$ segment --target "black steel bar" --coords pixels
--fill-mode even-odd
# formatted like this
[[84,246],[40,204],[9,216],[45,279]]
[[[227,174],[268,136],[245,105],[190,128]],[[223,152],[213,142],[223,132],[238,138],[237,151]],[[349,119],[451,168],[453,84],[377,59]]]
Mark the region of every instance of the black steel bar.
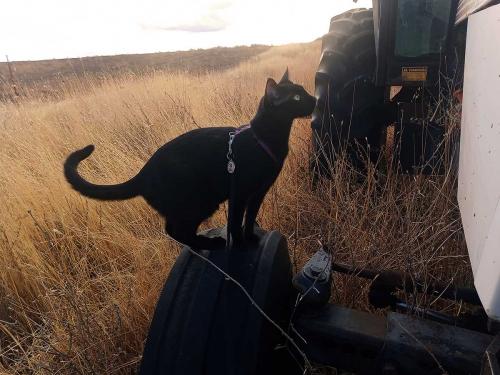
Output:
[[346,274],[350,274],[368,279],[377,279],[377,283],[385,285],[390,288],[397,287],[410,293],[416,291],[416,292],[439,296],[446,299],[455,300],[461,300],[467,303],[481,306],[481,302],[475,288],[458,287],[454,285],[435,283],[427,283],[417,280],[415,280],[410,277],[394,271],[378,271],[367,269],[357,269],[341,263],[333,263],[332,270]]
[[313,315],[299,315],[295,321],[295,328],[306,341],[302,348],[312,361],[359,374],[380,374],[388,367],[397,369],[396,373],[409,374],[422,374],[440,371],[452,374],[480,374],[481,362],[487,347],[493,341],[493,336],[443,324],[418,319],[397,313],[390,313],[387,318],[363,312],[331,305],[327,305],[320,313]]
[[483,363],[481,373],[481,375],[500,375],[500,334],[498,334],[486,350],[485,355],[483,359]]

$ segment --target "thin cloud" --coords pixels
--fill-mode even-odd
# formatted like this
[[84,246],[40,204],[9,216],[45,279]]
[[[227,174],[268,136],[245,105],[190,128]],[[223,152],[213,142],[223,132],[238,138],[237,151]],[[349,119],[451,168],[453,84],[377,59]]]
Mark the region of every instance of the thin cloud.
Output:
[[230,23],[216,14],[208,14],[196,20],[191,23],[185,23],[173,25],[160,26],[156,25],[142,25],[142,28],[146,30],[159,31],[179,31],[195,33],[213,32],[225,30]]
[[223,10],[229,8],[234,5],[234,0],[221,0],[213,3],[209,8],[212,11]]

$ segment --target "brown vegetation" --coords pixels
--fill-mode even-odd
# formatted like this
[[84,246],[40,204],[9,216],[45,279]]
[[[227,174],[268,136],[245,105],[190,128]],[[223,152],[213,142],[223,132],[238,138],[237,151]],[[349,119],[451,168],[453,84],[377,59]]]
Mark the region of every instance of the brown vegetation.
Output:
[[15,82],[17,94],[42,97],[47,96],[60,96],[59,91],[63,90],[70,84],[76,84],[85,85],[90,77],[94,84],[112,79],[112,78],[126,75],[131,76],[140,76],[157,71],[163,71],[199,74],[215,71],[221,71],[235,66],[242,62],[267,50],[270,46],[253,45],[248,47],[244,46],[228,48],[219,47],[203,50],[199,49],[186,51],[106,56],[30,61],[16,61],[10,63],[11,69],[10,73],[7,62],[0,62],[0,101],[9,98],[9,94],[14,94],[11,85]]
[[[96,84],[91,75],[85,78],[86,91],[77,85],[66,88],[59,99],[43,100],[26,97],[16,104],[0,103],[0,208],[0,368],[0,372],[49,374],[60,373],[130,373],[136,369],[157,297],[170,268],[179,252],[178,246],[163,235],[161,219],[140,199],[114,203],[103,203],[89,200],[70,190],[63,178],[62,163],[68,152],[93,142],[97,150],[81,167],[82,173],[92,181],[107,183],[122,181],[132,176],[158,147],[170,139],[197,126],[244,124],[252,117],[268,76],[279,78],[287,65],[293,78],[312,92],[320,45],[316,43],[274,47],[228,70],[201,74],[158,72],[142,77],[112,79]],[[388,168],[375,179],[374,168],[370,168],[365,183],[358,183],[352,170],[343,162],[336,163],[334,180],[323,182],[315,192],[311,188],[309,170],[310,150],[310,126],[306,119],[294,123],[291,141],[291,151],[282,174],[268,195],[258,220],[265,229],[276,229],[286,234],[294,266],[299,268],[317,246],[317,239],[322,238],[334,250],[336,259],[358,266],[398,270],[422,279],[469,284],[471,277],[455,195],[456,177],[453,173],[433,177],[399,176]],[[369,311],[366,299],[367,282],[345,277],[335,277],[332,299],[337,303]],[[438,308],[453,314],[459,314],[460,304],[439,304]],[[225,220],[222,210],[207,223],[207,227],[223,224]],[[436,307],[434,299],[423,297],[409,302]]]

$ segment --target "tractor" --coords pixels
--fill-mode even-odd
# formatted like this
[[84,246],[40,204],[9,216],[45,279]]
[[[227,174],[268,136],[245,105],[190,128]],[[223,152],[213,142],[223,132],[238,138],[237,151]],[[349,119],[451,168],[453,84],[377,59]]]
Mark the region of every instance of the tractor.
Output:
[[[320,63],[315,78],[317,104],[312,120],[314,159],[312,165],[314,177],[331,175],[335,161],[341,155],[345,155],[354,168],[362,170],[367,162],[376,163],[384,147],[390,149],[393,156],[392,165],[403,173],[432,173],[442,171],[444,150],[439,150],[446,130],[446,124],[435,115],[445,106],[443,98],[461,97],[468,16],[480,10],[499,3],[499,1],[409,0],[373,0],[373,9],[354,9],[333,17],[330,22],[329,32],[322,37],[322,47]],[[457,162],[458,140],[447,153],[451,160],[450,165]],[[392,141],[389,145],[387,134],[388,125],[392,127]]]
[[[317,104],[312,118],[315,159],[312,167],[318,180],[331,176],[340,157],[345,157],[359,171],[379,159],[387,139],[386,130],[390,124],[398,141],[390,145],[396,168],[403,173],[441,173],[441,148],[447,121],[439,121],[437,114],[446,97],[463,100],[460,146],[449,151],[452,163],[459,165],[458,198],[475,288],[425,281],[392,271],[361,269],[338,262],[334,250],[323,245],[294,276],[286,239],[280,232],[259,230],[259,241],[250,248],[199,252],[185,246],[171,270],[157,304],[142,357],[140,374],[200,375],[325,374],[463,374],[500,375],[500,175],[497,162],[500,149],[500,81],[500,52],[492,53],[482,43],[487,29],[494,41],[500,34],[500,6],[496,1],[408,0],[373,0],[373,9],[355,9],[331,18],[330,30],[323,38],[321,59],[315,79]],[[368,300],[373,307],[386,310],[383,316],[329,303],[334,273],[369,279]],[[409,304],[401,294],[431,296],[436,299],[458,301],[470,307],[466,313],[455,316]],[[204,235],[225,237],[227,228],[210,229]],[[335,368],[318,373],[317,365]]]

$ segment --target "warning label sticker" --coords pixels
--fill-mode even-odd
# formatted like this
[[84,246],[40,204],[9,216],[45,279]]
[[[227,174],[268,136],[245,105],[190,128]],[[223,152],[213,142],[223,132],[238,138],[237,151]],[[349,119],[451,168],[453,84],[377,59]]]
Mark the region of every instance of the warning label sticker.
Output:
[[411,82],[420,81],[425,81],[427,80],[427,76],[428,68],[426,67],[402,67],[402,71],[401,75],[402,77],[402,81],[413,81]]

